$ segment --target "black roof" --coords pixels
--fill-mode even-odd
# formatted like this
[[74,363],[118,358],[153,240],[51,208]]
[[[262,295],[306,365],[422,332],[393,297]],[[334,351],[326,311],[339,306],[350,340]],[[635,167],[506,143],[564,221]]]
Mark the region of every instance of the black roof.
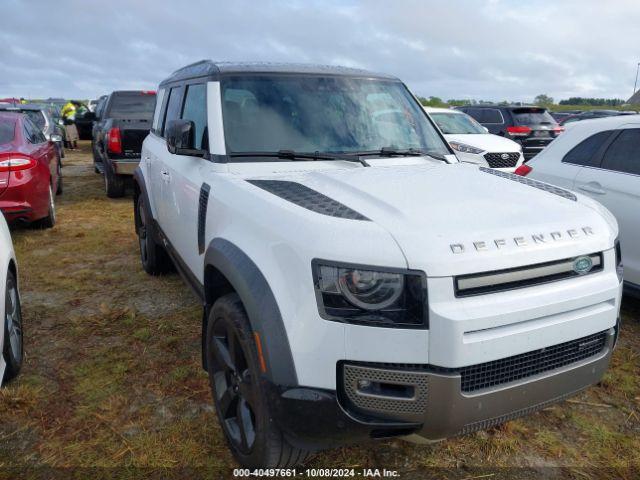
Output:
[[353,68],[325,65],[286,63],[252,62],[216,62],[209,60],[203,60],[178,69],[159,84],[161,85],[181,80],[204,77],[209,77],[213,80],[225,74],[260,73],[270,73],[344,76],[389,79],[398,80],[394,76]]

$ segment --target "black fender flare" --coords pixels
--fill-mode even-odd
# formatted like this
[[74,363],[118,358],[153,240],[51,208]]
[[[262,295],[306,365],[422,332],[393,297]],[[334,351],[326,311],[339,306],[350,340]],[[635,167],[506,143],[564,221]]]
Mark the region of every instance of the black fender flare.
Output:
[[[294,386],[298,385],[295,367],[286,331],[279,308],[272,291],[265,277],[252,260],[239,248],[228,240],[221,238],[214,238],[209,244],[205,254],[205,268],[211,266],[218,270],[229,282],[242,301],[253,331],[258,333],[267,370],[265,375],[272,383],[279,385]],[[210,292],[205,286],[206,312],[211,309]],[[203,324],[203,344],[205,340],[208,315],[205,313]]]
[[[134,193],[133,204],[135,233],[138,234],[139,215],[137,205],[138,196],[143,196],[144,202],[144,206],[146,211],[147,217],[151,223],[149,224],[155,226],[155,219],[152,214],[150,203],[150,199],[143,173],[139,166],[134,171],[133,177],[134,183],[139,190],[139,193]],[[156,228],[152,228],[151,231],[156,241],[159,242],[159,240]]]

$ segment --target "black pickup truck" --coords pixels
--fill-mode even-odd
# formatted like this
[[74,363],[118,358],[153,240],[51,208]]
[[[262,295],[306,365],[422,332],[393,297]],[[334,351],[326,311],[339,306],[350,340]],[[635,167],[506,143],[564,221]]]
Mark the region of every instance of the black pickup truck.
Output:
[[131,176],[139,163],[142,144],[151,127],[155,105],[156,95],[154,91],[114,91],[102,102],[98,106],[96,110],[96,119],[92,132],[92,146],[95,168],[96,172],[104,174],[106,194],[111,198],[122,197],[125,193],[127,176]]

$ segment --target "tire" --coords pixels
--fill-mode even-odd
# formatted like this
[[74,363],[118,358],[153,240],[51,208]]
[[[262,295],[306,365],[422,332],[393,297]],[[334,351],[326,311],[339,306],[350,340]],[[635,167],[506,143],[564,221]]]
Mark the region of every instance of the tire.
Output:
[[104,174],[105,186],[106,194],[108,198],[119,198],[125,196],[125,181],[124,177],[115,173],[108,162],[104,162]]
[[207,362],[211,389],[219,422],[224,433],[227,442],[236,460],[245,468],[290,468],[302,463],[311,455],[309,451],[297,448],[289,444],[280,430],[273,421],[266,393],[260,381],[260,374],[257,351],[247,315],[238,295],[233,293],[219,298],[212,307],[208,322],[206,345]]
[[24,354],[23,349],[23,332],[21,310],[17,284],[14,274],[10,270],[7,275],[5,298],[5,316],[3,324],[4,332],[3,358],[5,359],[6,366],[3,378],[3,382],[7,382],[15,378],[19,373],[23,363]]
[[148,220],[144,200],[142,194],[137,198],[136,209],[136,228],[138,236],[141,262],[144,270],[149,274],[155,276],[169,272],[172,268],[172,263],[163,247],[156,242],[154,236],[153,228],[151,224]]
[[62,167],[61,163],[58,163],[57,171],[58,181],[56,193],[56,195],[62,195],[63,193],[63,184],[62,171]]
[[39,227],[47,229],[51,228],[55,225],[56,221],[56,216],[55,201],[51,185],[49,185],[49,208],[48,215],[42,219],[37,223]]

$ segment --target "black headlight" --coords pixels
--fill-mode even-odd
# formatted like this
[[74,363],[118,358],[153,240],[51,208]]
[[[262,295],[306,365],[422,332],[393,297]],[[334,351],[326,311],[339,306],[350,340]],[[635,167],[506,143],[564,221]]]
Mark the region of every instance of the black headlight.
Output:
[[623,268],[622,255],[620,243],[619,239],[616,239],[615,242],[616,269],[619,281],[623,281]]
[[312,266],[317,300],[320,314],[324,319],[343,322],[385,327],[408,328],[428,328],[428,315],[426,277],[424,273],[397,269],[337,263],[321,260],[314,260]]

